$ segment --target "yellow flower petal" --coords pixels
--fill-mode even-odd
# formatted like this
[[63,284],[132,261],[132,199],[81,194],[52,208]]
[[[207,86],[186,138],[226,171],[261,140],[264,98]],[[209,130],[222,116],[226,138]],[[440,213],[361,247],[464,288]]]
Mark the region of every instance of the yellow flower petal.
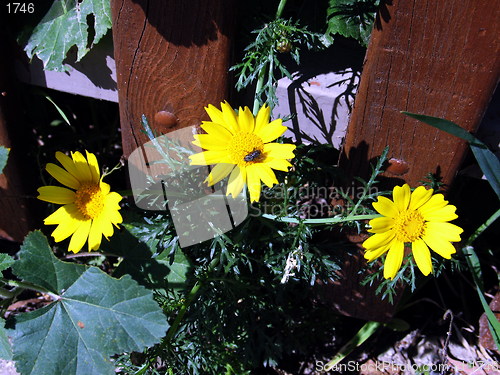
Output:
[[292,167],[292,164],[287,161],[288,160],[282,159],[276,159],[270,158],[268,159],[266,158],[263,163],[273,169],[287,172],[288,168]]
[[206,109],[205,110],[209,116],[213,123],[220,124],[220,125],[224,124],[224,117],[222,111],[221,111],[211,104],[204,108]]
[[260,129],[267,125],[269,123],[270,115],[271,110],[270,109],[265,103],[259,110],[255,120],[255,127],[254,132],[255,134],[259,134]]
[[412,243],[412,253],[416,263],[418,267],[424,276],[428,275],[432,272],[433,268],[429,249],[423,240],[418,240]]
[[206,183],[207,181],[209,187],[215,184],[223,179],[228,176],[235,167],[233,164],[228,164],[220,163],[216,165],[213,168],[205,181]]
[[83,221],[72,236],[69,245],[68,250],[77,253],[81,250],[88,238],[91,226],[92,220]]
[[451,254],[454,254],[456,251],[455,247],[448,241],[445,240],[441,235],[431,232],[427,232],[422,238],[429,247],[435,252],[444,258],[449,259],[451,258]]
[[221,142],[220,138],[218,138],[212,135],[206,134],[196,134],[195,136],[194,134],[195,141],[192,142],[193,144],[206,150],[223,151],[227,149],[227,143],[223,142]]
[[[101,181],[100,180],[99,187],[100,189],[102,194],[105,196],[109,194],[110,190],[110,185]],[[120,194],[116,193],[114,194],[118,194],[118,195]]]
[[99,220],[95,219],[92,222],[88,238],[88,247],[89,251],[95,250],[99,249],[101,243],[102,237],[102,227],[100,224]]
[[241,167],[235,167],[231,173],[228,183],[227,190],[227,195],[231,194],[234,198],[240,194],[245,184],[246,180],[246,169]]
[[222,113],[224,121],[223,123],[234,135],[239,128],[239,127],[236,114],[234,110],[229,104],[226,100],[224,103],[221,103]]
[[72,158],[69,157],[61,152],[57,151],[55,155],[57,160],[63,165],[64,169],[65,169],[78,180],[81,181],[79,178],[79,174],[74,162]]
[[73,203],[75,199],[75,192],[66,188],[57,186],[44,186],[37,189],[39,195],[37,198],[44,201],[57,204],[66,204]]
[[241,131],[251,133],[254,131],[255,125],[255,121],[254,117],[252,113],[248,107],[244,107],[244,109],[240,108],[239,107],[238,122],[240,130]]
[[272,187],[273,185],[278,183],[278,180],[277,180],[275,175],[271,168],[267,165],[259,163],[260,164],[255,164],[251,167],[256,170],[256,173],[260,178],[268,187]]
[[457,242],[461,241],[460,233],[463,233],[463,229],[453,224],[445,222],[428,222],[426,229],[426,234],[431,237],[435,238],[440,237],[447,241]]
[[246,169],[247,175],[247,184],[250,195],[251,202],[259,201],[260,197],[261,189],[261,181],[258,172],[258,166],[256,169],[256,164],[248,166]]
[[110,192],[112,193],[107,194],[105,198],[105,206],[107,207],[119,209],[120,208],[119,203],[123,198],[121,195],[115,192]]
[[[93,225],[96,225],[100,232],[107,238],[111,237],[114,233],[113,224],[117,224],[122,222],[121,216],[117,210],[111,210],[104,213],[98,217],[93,221]],[[115,217],[113,216],[118,215]]]
[[441,194],[435,194],[425,203],[421,206],[418,210],[421,214],[425,216],[426,214],[444,207],[448,204],[448,201],[444,200],[444,196]]
[[393,230],[385,232],[379,234],[375,234],[373,235],[363,242],[362,246],[366,249],[369,250],[373,250],[380,247],[384,246],[393,241],[395,236]]
[[280,159],[291,159],[295,156],[293,152],[297,146],[290,144],[268,143],[264,145],[264,153],[268,154],[269,158]]
[[282,119],[278,119],[261,128],[256,134],[261,137],[264,143],[272,142],[285,133],[288,127],[282,125]]
[[63,223],[66,221],[77,220],[81,221],[85,220],[74,204],[68,204],[63,206],[58,209],[53,213],[44,219],[44,225],[51,225]]
[[400,212],[401,211],[406,210],[408,207],[410,200],[411,192],[410,188],[408,184],[404,184],[403,186],[395,186],[393,190],[393,199],[394,203]]
[[76,216],[72,214],[71,210],[70,205],[68,205],[61,207],[43,221],[45,225],[59,224],[51,234],[55,241],[59,242],[67,238],[73,234],[80,225],[82,220],[81,220]]
[[188,156],[191,160],[191,165],[208,165],[220,163],[226,163],[230,162],[229,157],[225,151],[206,151]]
[[431,197],[433,193],[433,189],[427,189],[423,186],[418,186],[413,192],[411,195],[410,203],[409,205],[409,209],[414,210],[418,209],[420,207],[427,202],[428,202]]
[[71,219],[58,225],[55,230],[51,234],[55,241],[56,242],[60,242],[64,240],[74,234],[75,232],[81,224],[82,222],[79,221],[75,219],[71,218]]
[[92,182],[97,183],[99,182],[100,178],[100,172],[97,159],[96,158],[94,154],[87,151],[86,152],[86,153],[89,169],[91,173],[92,177]]
[[384,216],[388,217],[393,218],[397,216],[399,212],[397,206],[389,199],[385,197],[381,196],[379,196],[377,201],[372,203],[372,205],[376,211]]
[[364,255],[365,259],[369,262],[373,261],[374,260],[382,255],[390,248],[391,244],[391,242],[389,242],[389,243],[385,245],[375,249],[366,251]]
[[394,279],[401,266],[404,255],[404,243],[395,240],[392,243],[384,263],[384,270],[383,274],[385,279]]
[[46,171],[60,183],[66,186],[76,190],[80,187],[80,182],[72,175],[64,169],[52,163],[48,163],[46,166]]
[[84,182],[88,182],[93,181],[92,173],[91,173],[88,162],[85,158],[81,153],[77,151],[78,152],[72,152],[72,157],[76,168],[78,172],[78,177],[79,181]]
[[394,219],[389,217],[380,217],[370,220],[369,224],[372,228],[368,230],[368,232],[373,233],[382,233],[391,230],[394,224]]
[[426,211],[425,213],[421,212],[425,220],[435,222],[444,222],[453,220],[458,217],[455,212],[456,211],[456,207],[452,205],[445,205],[447,206],[431,211]]
[[209,135],[221,140],[221,142],[225,141],[229,141],[233,136],[233,135],[228,129],[221,125],[217,123],[211,122],[203,122],[201,126],[202,129],[208,133],[208,135]]

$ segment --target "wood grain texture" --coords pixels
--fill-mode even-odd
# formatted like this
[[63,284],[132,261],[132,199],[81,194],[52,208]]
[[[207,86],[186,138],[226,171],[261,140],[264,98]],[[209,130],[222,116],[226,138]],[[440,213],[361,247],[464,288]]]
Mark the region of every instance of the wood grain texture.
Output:
[[[451,184],[467,149],[465,142],[399,113],[405,111],[445,118],[472,132],[477,128],[497,84],[500,68],[499,58],[499,36],[500,2],[480,0],[471,1],[449,0],[395,1],[383,1],[369,44],[341,158],[341,164],[350,176],[369,177],[371,163],[389,146],[389,167],[382,180],[384,189],[406,182],[415,187],[430,172],[440,174],[446,184]],[[327,288],[327,298],[336,310],[346,315],[368,320],[387,321],[394,313],[397,306],[382,302],[375,292],[378,284],[360,286],[367,273],[360,239],[358,253],[344,263],[340,282]],[[401,298],[401,289],[395,298]]]
[[[126,157],[140,145],[148,140],[141,132],[140,117],[145,114],[153,128],[160,133],[164,133],[181,128],[200,124],[202,119],[207,119],[204,107],[209,104],[217,105],[227,98],[227,87],[232,24],[233,20],[233,0],[215,0],[199,1],[177,0],[112,0],[114,51],[116,63],[123,146],[123,152]],[[161,111],[168,111],[177,118],[177,123],[166,126],[162,122],[155,123],[155,115]]]
[[345,141],[342,162],[351,175],[367,176],[369,172],[368,162],[379,156],[386,145],[390,147],[389,158],[394,158],[408,164],[408,171],[401,175],[385,175],[394,178],[393,184],[405,181],[414,186],[430,172],[440,174],[447,185],[451,183],[463,158],[467,145],[460,140],[401,114],[400,110],[445,118],[458,124],[469,131],[476,131],[497,84],[500,71],[500,1],[478,0],[472,1],[450,0],[436,0],[409,1],[395,0],[384,2],[378,15],[366,56],[362,75]]

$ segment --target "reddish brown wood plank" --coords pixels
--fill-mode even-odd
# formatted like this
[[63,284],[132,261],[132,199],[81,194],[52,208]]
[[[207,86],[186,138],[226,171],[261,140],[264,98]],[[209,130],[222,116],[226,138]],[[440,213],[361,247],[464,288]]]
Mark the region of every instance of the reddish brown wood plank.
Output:
[[[112,0],[114,50],[116,62],[123,146],[124,155],[127,156],[147,139],[141,132],[142,128],[140,122],[141,115],[145,114],[155,130],[165,133],[169,131],[188,126],[197,125],[206,116],[203,107],[211,103],[216,105],[221,101],[227,99],[227,82],[229,63],[230,31],[233,18],[233,0],[211,0],[196,2],[189,2],[182,0]],[[178,121],[163,121],[165,116],[154,116],[161,111],[169,111]]]
[[414,186],[429,172],[440,173],[445,183],[450,184],[459,167],[466,149],[465,143],[447,134],[429,127],[400,113],[406,111],[444,118],[452,121],[473,132],[478,126],[497,83],[500,71],[500,1],[478,0],[474,1],[446,0],[426,0],[415,2],[395,0],[386,2],[379,15],[367,53],[360,83],[344,146],[344,164],[352,175],[366,176],[368,172],[368,160],[378,156],[387,144],[390,148],[389,156],[407,162],[410,170],[399,177]]
[[[496,86],[500,70],[499,49],[499,37],[500,1],[425,0],[416,2],[395,0],[385,2],[378,16],[368,49],[358,90],[345,141],[341,164],[351,176],[368,177],[370,171],[369,162],[380,155],[385,146],[390,146],[389,158],[393,158],[392,173],[387,172],[385,177],[392,177],[388,184],[407,182],[413,187],[430,172],[441,174],[444,183],[450,184],[463,158],[467,145],[460,140],[403,115],[399,111],[406,111],[444,118],[455,122],[469,131],[474,131],[478,126]],[[358,273],[366,267],[361,247],[358,256],[347,260],[342,270],[343,280],[328,290],[329,299],[337,310],[347,315],[369,320],[386,320],[395,312],[395,306],[381,302],[375,295],[375,287],[360,286],[359,282],[365,278],[366,272]]]
[[[33,182],[34,176],[36,176],[35,167],[32,160],[26,160],[30,153],[26,151],[33,147],[29,142],[29,133],[31,129],[27,129],[23,121],[22,111],[20,107],[16,89],[18,85],[14,78],[12,63],[12,59],[5,58],[0,60],[0,145],[11,149],[9,155],[8,161],[0,177],[0,238],[21,243],[27,233],[41,222],[35,200],[37,186]],[[13,56],[13,42],[3,28],[0,28],[0,53],[4,56]]]

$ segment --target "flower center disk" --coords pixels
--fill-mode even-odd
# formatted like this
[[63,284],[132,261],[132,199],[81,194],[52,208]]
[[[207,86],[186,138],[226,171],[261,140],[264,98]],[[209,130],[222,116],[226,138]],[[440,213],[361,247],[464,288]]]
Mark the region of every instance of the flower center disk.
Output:
[[261,138],[255,134],[246,132],[238,132],[233,137],[229,145],[228,150],[233,163],[239,166],[246,166],[260,161],[264,148],[264,144]]
[[83,183],[80,187],[76,192],[75,204],[77,208],[84,217],[88,219],[93,219],[97,217],[102,211],[104,206],[104,197],[100,188],[98,184],[88,183]]
[[393,228],[395,232],[397,239],[402,242],[413,242],[420,238],[425,233],[426,223],[422,215],[417,211],[412,210],[408,210],[400,213],[395,219],[395,223]]

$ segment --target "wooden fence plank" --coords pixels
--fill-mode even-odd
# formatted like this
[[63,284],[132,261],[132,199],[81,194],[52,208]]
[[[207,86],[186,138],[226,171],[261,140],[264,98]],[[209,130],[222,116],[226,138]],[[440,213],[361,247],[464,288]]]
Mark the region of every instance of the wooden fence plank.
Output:
[[197,2],[181,0],[112,0],[114,51],[116,63],[123,146],[123,150],[126,157],[140,145],[148,140],[141,132],[142,128],[140,122],[141,115],[145,114],[155,130],[165,133],[172,130],[199,124],[206,115],[203,107],[211,103],[217,106],[221,100],[227,99],[227,86],[229,62],[230,35],[233,18],[233,0],[210,0]]
[[450,119],[469,131],[476,130],[497,84],[500,71],[500,1],[477,0],[464,2],[459,0],[425,0],[417,2],[394,0],[383,5],[376,24],[366,56],[361,80],[344,145],[344,164],[352,174],[366,176],[368,172],[367,160],[377,157],[387,144],[390,148],[389,157],[406,162],[410,170],[398,177],[415,186],[428,172],[439,173],[447,185],[451,182],[463,158],[466,147],[464,142],[403,115],[399,111],[407,111]]
[[[444,118],[455,122],[469,131],[476,130],[497,84],[500,71],[499,49],[500,27],[500,1],[423,0],[418,2],[395,0],[383,3],[372,34],[341,157],[341,165],[352,176],[368,177],[370,172],[369,162],[378,157],[386,146],[390,146],[389,157],[395,161],[391,172],[386,172],[385,188],[405,182],[415,187],[429,172],[440,174],[445,184],[450,184],[465,154],[467,145],[460,140],[403,115],[399,111],[406,111]],[[375,287],[360,286],[359,282],[364,279],[367,273],[361,247],[358,256],[347,260],[342,270],[341,281],[327,290],[330,300],[337,310],[347,315],[369,320],[387,320],[394,312],[396,307],[373,298]]]
[[[18,85],[13,73],[12,59],[6,58],[0,60],[0,145],[11,149],[7,163],[0,177],[0,238],[17,242],[21,242],[29,231],[34,229],[40,219],[39,207],[35,201],[36,191],[36,185],[33,180],[37,173],[32,172],[36,166],[30,158],[28,150],[34,145],[29,144],[31,129],[27,128],[23,122],[23,110],[19,106]],[[0,26],[0,52],[2,56],[12,56],[14,51],[13,42],[4,28]]]

